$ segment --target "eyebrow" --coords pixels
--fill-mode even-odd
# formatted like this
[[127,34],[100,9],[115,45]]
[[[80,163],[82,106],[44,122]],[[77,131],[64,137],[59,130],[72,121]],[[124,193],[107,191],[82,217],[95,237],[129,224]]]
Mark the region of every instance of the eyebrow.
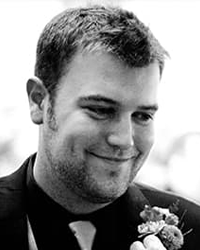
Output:
[[[83,96],[79,98],[78,103],[80,104],[86,102],[104,102],[104,103],[116,106],[122,106],[118,102],[110,98],[105,97],[101,95],[91,95],[87,96]],[[156,112],[158,109],[158,104],[154,104],[152,105],[139,105],[137,108],[140,110],[148,111],[152,111]]]
[[153,104],[155,105],[144,105],[138,106],[138,110],[139,109],[146,111],[151,111],[149,110],[153,111],[157,111],[159,107],[158,108],[158,104]]
[[107,104],[115,105],[116,106],[120,106],[120,104],[116,101],[112,99],[99,95],[89,95],[91,96],[86,96],[80,97],[78,101],[79,103],[86,102],[103,102]]

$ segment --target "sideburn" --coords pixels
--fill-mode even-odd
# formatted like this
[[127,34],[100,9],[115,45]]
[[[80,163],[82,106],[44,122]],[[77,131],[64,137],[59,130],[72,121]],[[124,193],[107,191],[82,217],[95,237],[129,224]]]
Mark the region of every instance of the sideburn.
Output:
[[48,123],[49,128],[55,132],[59,131],[58,130],[57,122],[56,119],[54,109],[54,99],[55,98],[51,97],[50,96],[49,103],[47,111],[47,115]]

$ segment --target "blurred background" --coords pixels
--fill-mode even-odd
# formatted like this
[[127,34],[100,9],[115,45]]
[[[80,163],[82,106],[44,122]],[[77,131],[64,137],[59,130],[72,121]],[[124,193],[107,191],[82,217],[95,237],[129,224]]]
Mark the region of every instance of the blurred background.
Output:
[[171,57],[167,62],[160,87],[159,100],[159,111],[156,118],[156,142],[148,160],[138,175],[137,180],[164,190],[171,190],[200,203],[200,102],[200,76],[199,72],[200,46],[200,31],[199,27],[200,21],[200,1],[196,0],[122,0],[99,1],[75,0],[0,0],[0,67],[1,71],[0,79],[0,175],[2,176],[10,173],[17,169],[28,156],[37,150],[38,127],[31,122],[29,114],[28,101],[26,94],[26,82],[29,77],[33,76],[35,59],[36,42],[45,24],[55,15],[67,7],[73,7],[88,3],[106,3],[118,5],[134,12],[145,24],[149,26],[162,45],[169,51]]

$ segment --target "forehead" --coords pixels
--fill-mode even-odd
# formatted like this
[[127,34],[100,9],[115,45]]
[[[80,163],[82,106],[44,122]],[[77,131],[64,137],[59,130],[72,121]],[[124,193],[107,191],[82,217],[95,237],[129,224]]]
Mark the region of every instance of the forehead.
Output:
[[107,53],[86,53],[84,54],[77,54],[72,61],[68,69],[67,73],[62,76],[60,83],[62,95],[68,96],[70,100],[83,96],[94,95],[100,95],[121,102],[127,101],[138,102],[143,106],[143,102],[154,102],[156,95],[157,86],[160,78],[159,65],[155,63],[143,68],[131,68],[125,65],[115,57]]

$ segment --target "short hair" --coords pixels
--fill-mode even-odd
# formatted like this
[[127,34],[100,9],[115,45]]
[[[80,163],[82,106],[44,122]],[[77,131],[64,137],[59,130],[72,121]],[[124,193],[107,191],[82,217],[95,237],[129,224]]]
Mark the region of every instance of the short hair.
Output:
[[50,21],[45,27],[38,41],[37,50],[35,70],[35,75],[40,78],[50,94],[55,90],[58,82],[63,73],[63,70],[66,70],[77,51],[104,51],[112,54],[131,67],[144,67],[154,62],[158,62],[161,75],[164,65],[165,56],[169,56],[167,52],[153,35],[149,28],[142,23],[133,13],[122,9],[118,7],[108,7],[96,5],[94,6],[80,8],[68,9],[59,14]]

